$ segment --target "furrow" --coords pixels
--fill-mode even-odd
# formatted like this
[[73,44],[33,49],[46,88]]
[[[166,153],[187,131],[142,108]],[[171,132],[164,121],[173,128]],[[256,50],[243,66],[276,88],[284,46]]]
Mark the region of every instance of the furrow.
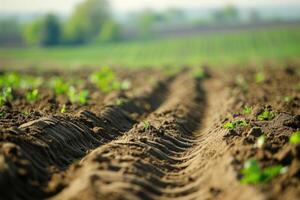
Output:
[[[189,156],[179,156],[193,148],[194,142],[199,140],[193,134],[200,124],[199,121],[203,112],[205,101],[204,94],[197,79],[192,78],[189,73],[185,73],[176,78],[170,87],[170,93],[164,103],[156,110],[145,119],[149,125],[145,127],[144,123],[139,123],[121,137],[98,148],[93,151],[82,160],[79,167],[68,171],[69,185],[52,198],[57,199],[72,199],[79,195],[83,195],[89,188],[93,188],[93,193],[106,193],[101,188],[116,186],[111,190],[117,193],[128,193],[140,199],[156,199],[166,195],[173,195],[167,188],[185,185],[178,180],[172,179],[164,179],[170,175],[184,171],[194,159]],[[188,188],[177,192],[182,193],[192,191],[195,187],[184,186]],[[85,183],[78,190],[78,183],[79,179]],[[94,177],[92,182],[90,177]],[[98,185],[94,188],[92,185]]]
[[[172,80],[172,78],[161,82],[150,88],[146,87],[144,91],[140,91],[132,96],[126,97],[126,101],[121,106],[111,105],[104,106],[100,113],[95,114],[86,110],[81,111],[75,116],[54,116],[46,117],[24,124],[17,128],[9,130],[1,136],[0,151],[1,158],[8,168],[0,173],[1,177],[6,177],[0,180],[0,184],[4,184],[4,182],[16,181],[18,184],[12,184],[12,187],[3,195],[10,199],[12,194],[20,198],[23,194],[25,199],[39,199],[44,196],[47,195],[48,191],[43,191],[43,187],[45,187],[53,174],[66,169],[70,164],[83,157],[89,151],[116,139],[132,128],[136,124],[137,120],[161,105],[165,99],[168,89],[168,85]],[[35,190],[36,197],[29,194],[31,190]],[[18,163],[14,160],[24,160],[24,163]],[[19,176],[28,177],[20,180]],[[132,113],[137,113],[133,118]],[[16,135],[22,135],[22,137],[16,137]],[[123,93],[120,97],[124,98]],[[10,168],[16,170],[8,170]]]

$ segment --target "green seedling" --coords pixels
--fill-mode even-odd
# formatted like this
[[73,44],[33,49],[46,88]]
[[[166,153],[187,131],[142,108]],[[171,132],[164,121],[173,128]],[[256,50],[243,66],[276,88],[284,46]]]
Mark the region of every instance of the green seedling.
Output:
[[273,111],[264,110],[264,111],[257,116],[257,118],[259,121],[270,120],[274,119],[276,115],[277,114]]
[[8,72],[10,73],[6,73],[0,76],[0,87],[5,87],[18,88],[20,85],[21,80],[21,76],[17,73],[13,72]]
[[259,72],[255,74],[255,82],[259,84],[260,83],[264,82],[265,80],[265,76],[263,72]]
[[262,148],[264,146],[265,142],[265,137],[266,136],[263,135],[259,136],[256,142],[256,147],[258,148]]
[[[121,89],[122,84],[120,83],[115,74],[109,67],[102,67],[99,71],[92,73],[90,77],[91,82],[93,82],[99,89],[105,93],[112,92],[110,91]],[[127,82],[126,84],[125,82],[125,87],[127,83],[127,87],[128,86]]]
[[0,86],[5,87],[19,88],[28,89],[36,88],[40,86],[42,84],[43,80],[41,77],[37,77],[28,75],[21,75],[15,72],[9,72],[11,73],[6,73],[0,76]]
[[280,165],[271,166],[264,169],[261,169],[259,166],[257,161],[253,159],[251,159],[246,161],[242,170],[241,169],[241,174],[243,175],[242,179],[239,181],[243,184],[255,184],[267,182],[278,175],[285,172],[286,170],[286,168]]
[[252,112],[252,107],[249,106],[245,106],[243,109],[243,114],[251,114]]
[[26,92],[25,96],[27,101],[31,103],[32,103],[38,100],[39,96],[39,92],[38,89],[36,89]]
[[222,126],[225,128],[231,130],[235,129],[238,125],[239,126],[243,127],[248,125],[246,121],[244,120],[237,120],[233,122],[227,122]]
[[82,105],[83,105],[87,104],[89,96],[89,94],[88,90],[83,90],[78,93],[74,87],[72,86],[71,86],[68,91],[68,96],[71,102],[74,103],[78,103]]
[[60,110],[60,114],[61,112],[62,114],[66,112],[66,105],[64,103]]
[[150,125],[150,123],[146,121],[143,122],[143,127],[145,130],[149,129]]
[[289,141],[291,144],[299,144],[300,142],[300,131],[297,131],[295,132],[290,136]]
[[56,95],[65,94],[67,93],[70,87],[68,83],[65,82],[62,78],[58,77],[55,77],[50,80],[50,86],[54,91]]
[[8,88],[3,88],[2,93],[0,95],[0,106],[2,106],[9,101],[11,101],[13,98],[12,92],[12,88],[10,87],[6,87]]
[[89,91],[87,90],[82,90],[84,91],[80,91],[79,96],[78,102],[83,105],[87,104],[89,96]]
[[230,122],[226,122],[223,126],[225,128],[231,130],[235,128],[236,128],[235,124]]

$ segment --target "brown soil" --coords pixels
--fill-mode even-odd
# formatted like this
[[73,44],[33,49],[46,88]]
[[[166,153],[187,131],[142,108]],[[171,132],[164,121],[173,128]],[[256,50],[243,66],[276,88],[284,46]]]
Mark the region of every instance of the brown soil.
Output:
[[[0,147],[0,199],[155,199],[250,199],[300,199],[300,146],[289,144],[289,136],[300,128],[300,94],[297,85],[300,81],[299,65],[282,68],[264,68],[265,79],[260,83],[255,83],[255,70],[232,70],[210,72],[210,76],[204,79],[194,78],[189,70],[183,70],[175,76],[167,77],[156,71],[143,70],[126,72],[122,71],[118,72],[120,77],[131,80],[133,87],[127,91],[120,91],[107,94],[102,93],[90,83],[86,82],[81,86],[89,89],[92,96],[87,106],[72,105],[65,97],[56,96],[46,88],[42,89],[42,97],[36,104],[28,104],[23,97],[23,91],[15,91],[16,99],[0,109],[7,114],[1,118]],[[262,168],[280,164],[287,167],[287,171],[268,182],[252,185],[240,184],[242,165],[250,158],[255,158]],[[41,72],[37,74],[47,78],[55,74],[63,75],[71,79],[78,78],[86,79],[90,71],[76,71],[69,75],[59,72]],[[224,129],[223,123],[243,118],[249,125],[231,130]],[[258,121],[257,116],[264,109],[277,113],[274,119]],[[257,138],[263,133],[267,139],[261,149],[255,146]],[[242,114],[244,105],[252,106],[253,110],[251,114]],[[59,111],[63,104],[67,104],[67,112],[62,115]],[[120,106],[115,103],[119,98],[126,99]]]

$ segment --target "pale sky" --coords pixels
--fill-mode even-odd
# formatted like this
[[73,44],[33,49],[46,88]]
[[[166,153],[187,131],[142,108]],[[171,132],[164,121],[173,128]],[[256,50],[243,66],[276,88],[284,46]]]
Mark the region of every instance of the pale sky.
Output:
[[[256,6],[269,4],[270,5],[284,5],[295,4],[300,5],[300,0],[109,0],[114,11],[122,11],[120,12],[143,10],[141,9],[150,8],[160,10],[170,8],[194,8],[224,6],[224,5],[233,4],[239,6]],[[69,13],[74,7],[78,3],[84,0],[0,0],[0,12],[11,12],[16,13],[20,12],[33,13],[50,12],[65,13]]]

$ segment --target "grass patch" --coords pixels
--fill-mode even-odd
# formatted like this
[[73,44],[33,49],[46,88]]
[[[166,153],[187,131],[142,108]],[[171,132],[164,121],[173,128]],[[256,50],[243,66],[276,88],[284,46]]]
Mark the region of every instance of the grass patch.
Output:
[[119,43],[98,45],[61,47],[45,48],[0,48],[0,60],[6,61],[3,63],[9,67],[14,66],[35,65],[39,67],[56,65],[74,67],[87,64],[96,65],[111,65],[136,67],[145,66],[161,66],[172,65],[176,66],[187,65],[197,65],[205,63],[222,66],[233,64],[240,64],[247,63],[251,61],[260,62],[267,60],[271,60],[275,62],[285,61],[285,59],[295,58],[299,58],[300,52],[300,27],[288,27],[282,28],[278,27],[267,30],[238,31],[229,33],[217,33],[205,35],[176,38],[159,39],[148,41],[128,41]]

